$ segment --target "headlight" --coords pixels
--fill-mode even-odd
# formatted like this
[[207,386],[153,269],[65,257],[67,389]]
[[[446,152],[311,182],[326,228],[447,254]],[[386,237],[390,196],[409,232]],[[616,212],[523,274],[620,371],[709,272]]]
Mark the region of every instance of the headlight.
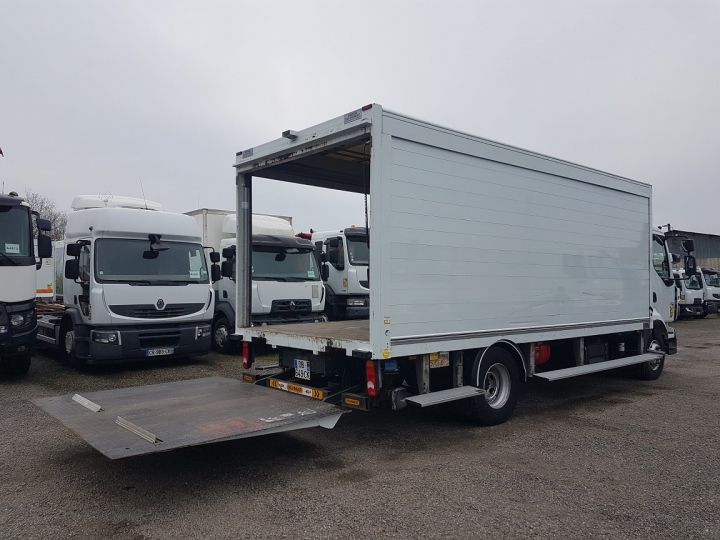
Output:
[[211,327],[209,326],[197,326],[196,329],[196,339],[200,339],[211,335]]
[[17,314],[12,314],[10,317],[10,321],[11,325],[15,327],[19,327],[23,325],[25,321],[25,317],[21,314],[19,313],[15,313]]
[[0,325],[0,334],[2,334],[7,333],[8,329],[8,327],[4,325]]
[[110,344],[113,345],[120,344],[120,337],[118,331],[113,330],[111,331],[105,331],[93,330],[91,333],[91,340],[96,343]]

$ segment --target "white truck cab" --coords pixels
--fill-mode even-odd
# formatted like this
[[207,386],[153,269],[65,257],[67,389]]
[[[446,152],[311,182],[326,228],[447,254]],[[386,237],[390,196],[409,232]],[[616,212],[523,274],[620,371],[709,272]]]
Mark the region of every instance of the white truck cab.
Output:
[[[50,223],[33,212],[29,204],[12,191],[9,195],[0,194],[0,375],[21,375],[27,373],[30,366],[32,347],[35,341],[37,328],[36,301],[36,271],[41,268],[37,260],[51,256],[51,238],[41,233],[50,229]],[[37,241],[33,242],[33,215],[37,216],[36,223],[38,231]]]
[[706,311],[706,314],[718,313],[720,310],[720,275],[717,270],[710,268],[702,268],[702,277],[704,284],[704,303]]
[[210,349],[214,296],[210,277],[219,278],[219,266],[208,265],[197,224],[188,216],[163,211],[158,203],[123,197],[78,196],[74,200],[68,217],[64,242],[66,247],[63,269],[63,313],[44,316],[39,323],[38,340],[59,346],[63,356],[73,364],[98,363],[136,359],[153,359],[160,356],[181,356],[207,353]]
[[369,239],[366,227],[352,227],[334,231],[310,232],[321,267],[321,273],[327,292],[326,309],[329,318],[335,320],[350,318],[367,318],[369,314]]
[[679,293],[678,304],[678,318],[704,318],[707,314],[704,303],[704,290],[702,272],[689,277],[685,276],[684,270],[675,270],[674,275]]
[[660,319],[666,323],[672,323],[677,317],[678,290],[671,268],[671,261],[673,260],[668,247],[665,234],[658,228],[654,228],[652,235],[652,264],[655,271],[651,273],[651,306],[654,312],[653,318]]
[[[296,237],[289,217],[254,214],[252,218],[252,245],[253,267],[251,291],[253,324],[260,325],[302,322],[315,322],[324,320],[325,294],[319,267],[313,255],[313,244],[307,240]],[[213,326],[213,346],[217,351],[228,352],[232,349],[229,337],[235,327],[236,294],[235,263],[237,224],[236,214],[219,210],[199,209],[188,213],[201,224],[205,245],[221,251],[226,260],[223,264],[223,276],[215,285],[216,295],[215,314]]]

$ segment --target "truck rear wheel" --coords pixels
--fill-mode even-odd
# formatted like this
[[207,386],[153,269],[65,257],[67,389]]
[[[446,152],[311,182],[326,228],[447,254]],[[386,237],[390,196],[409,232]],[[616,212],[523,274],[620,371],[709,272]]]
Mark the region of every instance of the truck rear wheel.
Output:
[[230,326],[227,318],[221,315],[214,320],[213,327],[213,338],[212,342],[214,350],[221,353],[231,353]]
[[492,348],[483,354],[483,350],[477,353],[473,367],[471,384],[484,390],[485,395],[469,399],[467,413],[472,420],[482,425],[496,425],[507,421],[513,414],[517,401],[520,384],[517,365],[509,352],[501,348]]
[[31,362],[31,353],[25,353],[18,355],[8,356],[0,358],[0,374],[8,376],[21,376],[26,374],[29,370]]

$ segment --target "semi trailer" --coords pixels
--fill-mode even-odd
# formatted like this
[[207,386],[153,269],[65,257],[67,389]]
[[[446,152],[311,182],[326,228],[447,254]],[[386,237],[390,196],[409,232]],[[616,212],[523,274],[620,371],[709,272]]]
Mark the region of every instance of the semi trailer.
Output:
[[[325,293],[318,265],[313,256],[313,246],[309,241],[295,237],[291,217],[256,214],[252,216],[253,236],[252,240],[255,263],[252,279],[252,319],[254,324],[280,324],[292,322],[317,322],[324,321]],[[216,296],[213,324],[213,346],[218,352],[230,353],[234,347],[229,338],[235,329],[236,293],[235,259],[237,226],[235,213],[221,210],[199,209],[186,213],[195,219],[202,228],[204,246],[212,247],[224,255],[222,278],[214,284]]]
[[[51,226],[49,221],[40,217],[28,204],[13,191],[8,194],[0,194],[0,375],[22,375],[28,372],[31,362],[31,355],[37,329],[36,296],[36,273],[43,268],[42,260],[51,256],[51,239],[43,233],[49,231]],[[33,241],[34,233],[33,229],[37,229],[37,239]]]
[[68,217],[64,241],[58,245],[65,248],[62,266],[62,305],[45,306],[46,313],[39,316],[37,340],[58,348],[62,358],[74,366],[133,360],[153,361],[160,357],[200,355],[210,351],[214,296],[210,279],[219,279],[219,254],[214,251],[208,264],[197,225],[189,216],[163,211],[160,204],[142,199],[93,195],[75,197]]
[[[301,131],[287,130],[276,140],[238,152],[235,163],[237,195],[237,308],[235,338],[242,342],[243,380],[216,378],[37,400],[40,405],[108,457],[117,458],[206,443],[319,426],[331,429],[345,411],[432,406],[453,401],[474,423],[501,424],[512,416],[522,384],[531,380],[550,382],[615,369],[624,369],[639,379],[654,380],[662,374],[666,355],[676,353],[676,333],[653,306],[653,275],[663,278],[671,262],[654,255],[650,185],[486,139],[396,113],[374,103]],[[251,324],[253,177],[356,193],[369,197],[370,297],[369,319],[266,326]],[[278,365],[270,371],[254,365],[253,352],[258,345],[273,347]],[[688,276],[696,272],[691,242],[686,242],[685,271]]]

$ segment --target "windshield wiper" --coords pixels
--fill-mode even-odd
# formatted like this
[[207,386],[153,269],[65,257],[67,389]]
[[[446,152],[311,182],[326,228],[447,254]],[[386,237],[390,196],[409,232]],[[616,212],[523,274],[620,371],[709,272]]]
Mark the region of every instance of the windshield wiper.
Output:
[[0,251],[0,255],[12,265],[14,266],[18,266],[20,264],[19,263],[4,253]]

